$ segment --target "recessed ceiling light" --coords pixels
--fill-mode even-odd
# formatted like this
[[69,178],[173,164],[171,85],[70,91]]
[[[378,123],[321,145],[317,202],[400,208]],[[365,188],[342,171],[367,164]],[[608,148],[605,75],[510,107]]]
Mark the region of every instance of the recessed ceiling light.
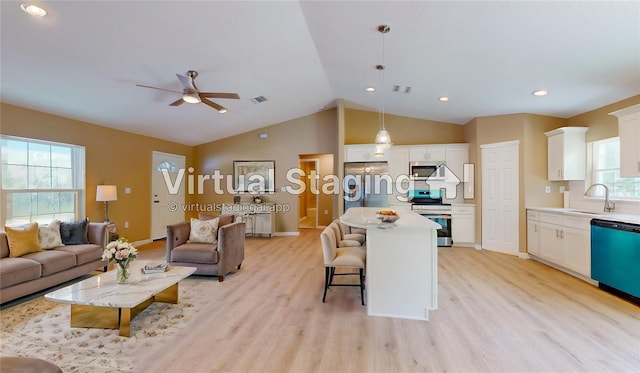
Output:
[[441,96],[443,97],[439,97],[439,101],[444,102],[448,102],[449,100],[450,99],[446,96]]
[[368,87],[364,90],[367,92],[374,92],[377,90],[373,87]]
[[48,13],[44,9],[36,5],[32,4],[28,4],[24,3],[26,4],[21,4],[20,7],[23,11],[32,16],[37,17],[42,17],[46,15]]
[[544,90],[540,89],[542,90],[537,90],[531,93],[535,96],[545,96],[549,93],[548,92],[547,90]]

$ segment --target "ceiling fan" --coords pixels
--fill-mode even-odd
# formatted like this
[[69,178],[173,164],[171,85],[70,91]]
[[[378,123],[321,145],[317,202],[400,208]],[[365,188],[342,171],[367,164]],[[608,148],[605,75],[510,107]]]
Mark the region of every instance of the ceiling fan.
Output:
[[139,84],[135,86],[179,93],[183,94],[181,98],[173,102],[168,106],[178,106],[184,103],[184,102],[196,104],[201,102],[215,109],[220,113],[226,113],[228,109],[208,99],[209,98],[238,99],[241,97],[236,93],[204,92],[200,92],[196,86],[194,79],[198,76],[198,72],[190,69],[185,76],[178,74],[176,74],[183,86],[183,92]]

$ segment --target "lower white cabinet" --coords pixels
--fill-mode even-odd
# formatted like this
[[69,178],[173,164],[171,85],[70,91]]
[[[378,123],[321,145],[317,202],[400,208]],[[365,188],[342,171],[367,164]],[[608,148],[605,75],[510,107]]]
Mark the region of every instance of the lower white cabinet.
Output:
[[540,255],[540,230],[539,213],[536,211],[527,211],[527,252],[533,255],[538,256]]
[[458,246],[462,244],[475,244],[475,205],[470,204],[458,205],[454,204],[452,207],[452,224],[451,228],[452,234],[452,240],[454,245]]
[[[274,223],[273,224],[274,216],[274,212],[259,212],[254,214],[254,220],[255,218],[254,225],[255,223],[253,234],[258,235],[269,235],[270,237],[273,235],[273,231]],[[247,228],[247,231],[250,232],[250,228]]]
[[591,261],[590,236],[590,218],[566,215],[561,213],[552,213],[532,211],[527,211],[527,242],[529,254],[536,256],[579,274],[590,277]]

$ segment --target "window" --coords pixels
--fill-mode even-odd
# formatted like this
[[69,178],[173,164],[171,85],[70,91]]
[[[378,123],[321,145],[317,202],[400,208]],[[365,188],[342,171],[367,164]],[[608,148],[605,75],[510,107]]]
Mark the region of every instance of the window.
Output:
[[80,146],[7,136],[1,136],[0,141],[2,174],[1,195],[4,221],[0,222],[4,225],[36,222],[45,224],[54,219],[66,221],[77,220],[84,215],[85,185],[84,175],[85,169],[85,148]]
[[[610,196],[622,198],[633,199],[640,198],[640,178],[626,178],[620,177],[620,145],[619,136],[590,143],[590,163],[591,167],[590,178],[586,187],[594,183],[601,183],[607,185]],[[600,196],[604,197],[605,193],[604,188],[593,188],[590,193],[591,196]]]

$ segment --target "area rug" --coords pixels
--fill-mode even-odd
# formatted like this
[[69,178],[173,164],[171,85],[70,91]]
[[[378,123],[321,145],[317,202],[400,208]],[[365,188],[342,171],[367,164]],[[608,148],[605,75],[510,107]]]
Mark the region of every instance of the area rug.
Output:
[[65,372],[133,372],[135,350],[142,348],[152,348],[166,343],[167,339],[177,334],[188,326],[190,321],[202,308],[197,306],[198,299],[207,299],[206,292],[211,290],[211,279],[191,277],[180,282],[179,304],[154,303],[135,317],[131,323],[131,338],[119,337],[117,329],[70,328],[69,305],[48,301],[41,296],[1,311],[0,356],[27,356],[41,358],[56,364]]

